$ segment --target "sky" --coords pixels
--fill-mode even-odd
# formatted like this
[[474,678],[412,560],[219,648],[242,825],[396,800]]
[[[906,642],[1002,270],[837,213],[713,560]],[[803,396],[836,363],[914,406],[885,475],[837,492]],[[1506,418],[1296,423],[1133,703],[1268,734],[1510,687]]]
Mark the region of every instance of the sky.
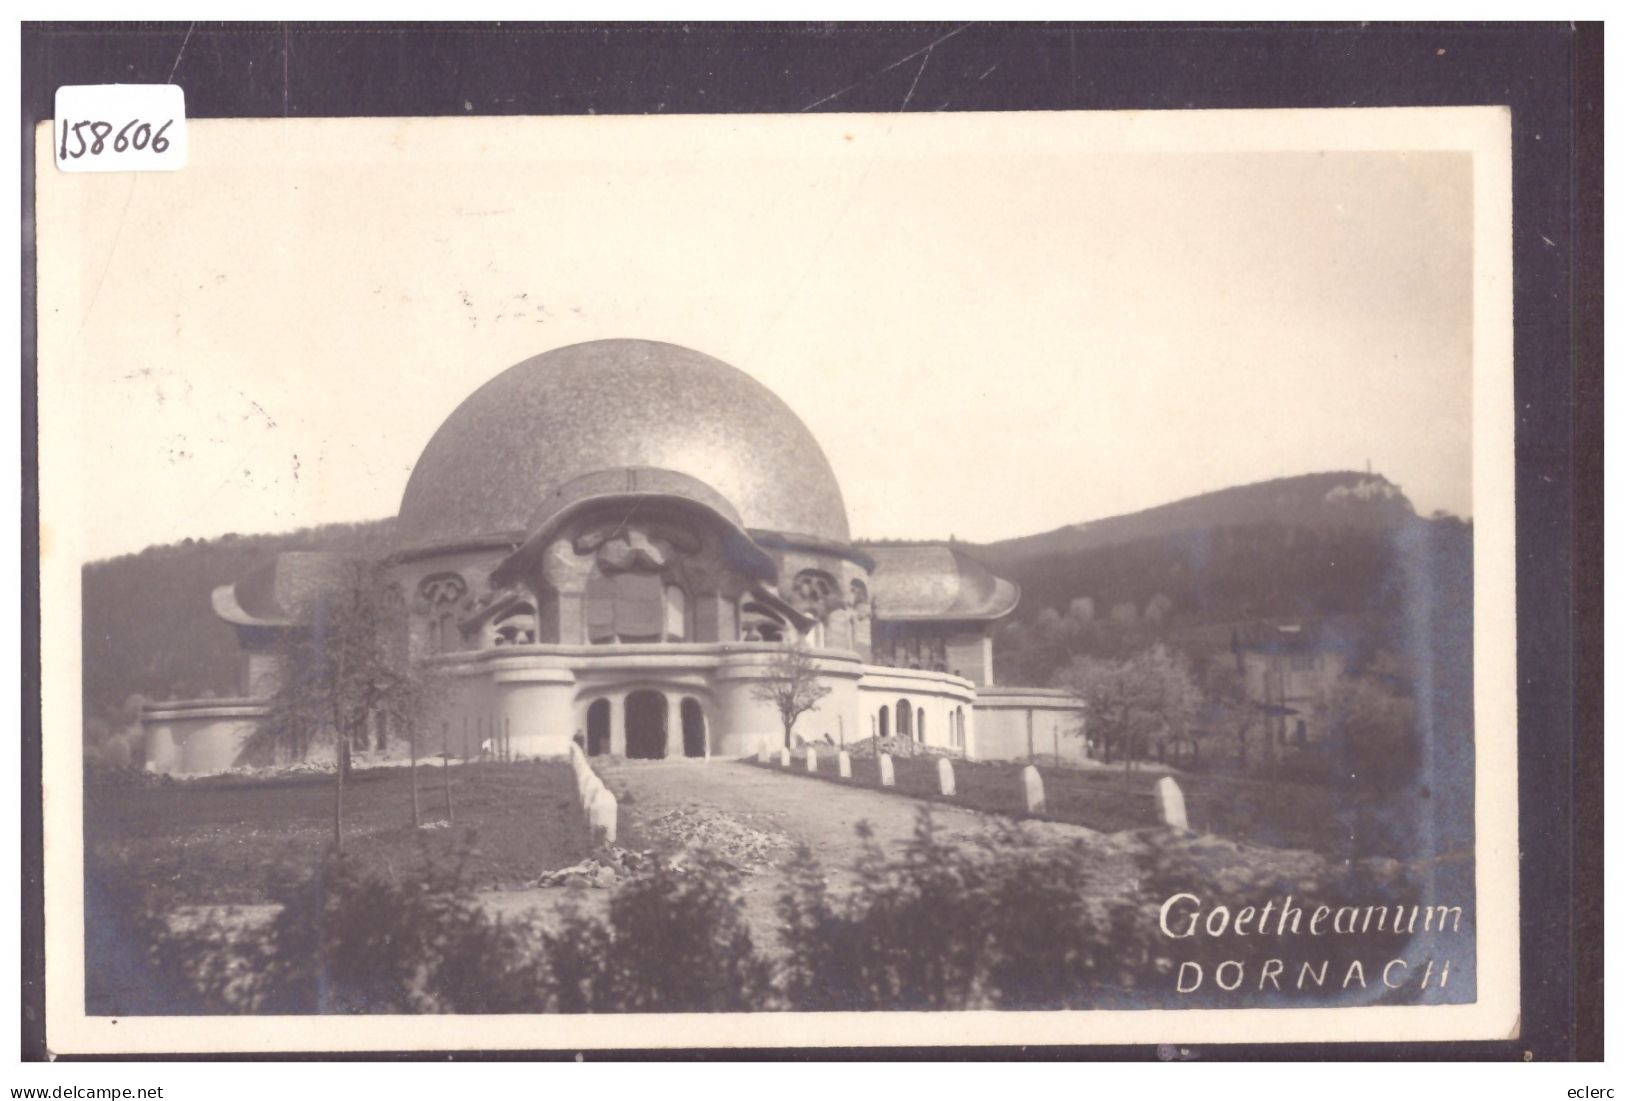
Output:
[[417,456],[442,419],[476,386],[523,358],[584,339],[638,336],[691,346],[743,369],[783,398],[818,438],[842,486],[854,536],[997,540],[1131,511],[1226,486],[1328,469],[1373,469],[1401,485],[1419,510],[1472,515],[1473,161],[1465,152],[1342,141],[1338,122],[1257,131],[1226,112],[1161,118],[1069,114],[700,118],[193,121],[190,164],[180,172],[63,176],[47,163],[40,181],[41,381],[76,406],[84,559],[100,559],[157,543],[392,516]]

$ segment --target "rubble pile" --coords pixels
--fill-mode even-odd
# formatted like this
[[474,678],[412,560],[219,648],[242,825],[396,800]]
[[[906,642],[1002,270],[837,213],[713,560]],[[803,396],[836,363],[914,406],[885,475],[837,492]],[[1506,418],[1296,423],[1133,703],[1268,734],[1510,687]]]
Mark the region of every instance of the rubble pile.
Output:
[[85,770],[87,783],[99,786],[116,787],[162,787],[175,783],[174,778],[166,774],[147,771],[139,767],[128,767],[116,768],[87,763]]
[[957,753],[946,748],[926,745],[909,738],[908,737],[869,738],[847,744],[846,749],[852,759],[872,759],[882,752],[894,758],[931,757],[943,756],[958,757]]
[[[237,765],[215,775],[261,779],[282,777],[292,775],[325,774],[331,775],[335,770],[334,762],[330,761],[295,761],[270,765]],[[358,763],[352,763],[352,772],[356,769]]]
[[689,863],[690,853],[702,852],[744,872],[771,866],[793,846],[789,838],[774,827],[759,828],[742,819],[754,816],[736,816],[698,805],[687,805],[666,811],[639,823],[639,833],[676,852],[663,857],[658,849],[634,850],[612,845],[602,847],[591,856],[572,865],[542,874],[534,883],[535,887],[584,887],[607,890],[625,879],[660,864],[679,870]]
[[594,855],[567,867],[543,873],[532,885],[536,887],[587,887],[601,889],[611,888],[625,878],[654,865],[660,857],[652,850],[636,851],[608,845]]
[[769,866],[793,847],[790,839],[775,827],[759,828],[738,817],[705,807],[688,805],[661,814],[640,824],[640,829],[649,836],[669,841],[683,847],[700,849],[742,870]]

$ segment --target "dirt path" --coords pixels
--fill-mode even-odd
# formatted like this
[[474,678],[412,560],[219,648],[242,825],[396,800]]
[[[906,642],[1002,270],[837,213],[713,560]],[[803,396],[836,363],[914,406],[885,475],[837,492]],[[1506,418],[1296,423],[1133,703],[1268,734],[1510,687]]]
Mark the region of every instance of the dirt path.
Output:
[[[635,826],[655,821],[663,811],[699,804],[779,831],[794,845],[806,844],[825,867],[833,872],[851,867],[864,846],[857,832],[858,823],[867,823],[880,846],[890,850],[912,836],[920,807],[929,805],[942,832],[951,837],[969,837],[996,829],[1001,819],[978,812],[864,788],[852,787],[744,762],[668,760],[617,762],[603,770],[604,779],[613,790],[632,794],[629,810]],[[1056,824],[1065,837],[1100,837],[1093,830]]]
[[[850,880],[850,870],[864,849],[856,827],[865,822],[883,850],[896,850],[913,834],[919,808],[928,805],[943,836],[968,839],[1000,829],[1004,818],[865,788],[851,787],[742,762],[674,759],[658,761],[612,761],[594,765],[621,803],[622,845],[632,848],[680,849],[687,830],[699,842],[716,839],[725,856],[731,846],[750,853],[740,891],[759,944],[770,945],[776,918],[774,907],[785,881],[783,870],[798,845],[808,845],[838,890]],[[1051,822],[1029,822],[1027,828],[1044,839],[1067,845],[1081,839],[1101,850],[1102,866],[1120,875],[1129,875],[1129,863],[1118,840],[1081,827]],[[562,888],[492,893],[484,897],[493,908],[509,915],[535,909],[546,921],[570,894]],[[596,890],[576,894],[585,910],[600,910],[610,892]]]

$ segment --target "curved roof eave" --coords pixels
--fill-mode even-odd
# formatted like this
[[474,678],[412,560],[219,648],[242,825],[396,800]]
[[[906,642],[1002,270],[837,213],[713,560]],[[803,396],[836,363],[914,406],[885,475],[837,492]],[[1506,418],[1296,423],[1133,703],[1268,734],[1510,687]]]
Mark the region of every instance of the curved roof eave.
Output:
[[235,626],[273,628],[294,626],[290,620],[282,618],[267,618],[254,615],[242,607],[233,585],[223,585],[211,590],[211,602],[213,610],[220,619]]
[[1020,586],[993,573],[982,563],[956,546],[945,544],[912,544],[871,547],[877,568],[873,579],[878,618],[894,622],[967,621],[999,619],[1014,610],[1020,600]]
[[1002,618],[1014,611],[1020,601],[1020,587],[1007,579],[995,577],[994,591],[987,599],[975,602],[965,600],[962,591],[954,603],[943,609],[934,611],[891,614],[882,607],[878,614],[879,620],[891,622],[923,622],[990,621]]
[[493,588],[509,586],[523,580],[523,571],[546,546],[569,519],[592,507],[630,505],[652,501],[671,504],[700,513],[723,530],[727,549],[735,565],[752,578],[769,582],[777,578],[777,565],[769,554],[754,542],[748,532],[710,503],[679,494],[636,492],[614,492],[587,495],[568,502],[542,520],[523,544],[499,563],[491,575],[490,582]]

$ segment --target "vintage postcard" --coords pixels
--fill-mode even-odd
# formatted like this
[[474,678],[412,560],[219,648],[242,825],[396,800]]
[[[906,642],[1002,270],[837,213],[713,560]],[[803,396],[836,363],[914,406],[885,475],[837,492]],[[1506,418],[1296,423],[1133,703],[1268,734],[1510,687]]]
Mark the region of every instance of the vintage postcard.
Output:
[[1508,1039],[1519,1032],[1509,113],[1480,108],[513,118],[191,119],[183,165],[141,173],[60,171],[62,134],[37,133],[41,564],[49,1044],[61,1052],[434,1050]]

